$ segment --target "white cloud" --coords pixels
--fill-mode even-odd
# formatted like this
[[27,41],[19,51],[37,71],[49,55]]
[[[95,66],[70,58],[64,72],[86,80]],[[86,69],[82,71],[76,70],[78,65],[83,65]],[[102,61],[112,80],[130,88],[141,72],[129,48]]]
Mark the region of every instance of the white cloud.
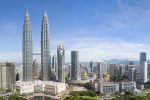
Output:
[[71,39],[72,42],[68,42],[71,40],[65,40],[64,45],[65,45],[66,53],[66,61],[70,61],[70,54],[71,50],[78,50],[79,52],[80,57],[80,61],[100,60],[106,60],[114,58],[123,59],[139,59],[139,53],[143,51],[150,52],[150,46],[145,44],[139,43],[133,43],[121,40],[116,38],[109,39],[105,39],[93,38],[89,37],[87,38],[81,38]]
[[[65,47],[65,54],[66,62],[70,62],[71,51],[74,50],[78,50],[79,52],[80,61],[87,61],[96,60],[94,61],[101,60],[107,60],[115,58],[122,59],[139,59],[139,53],[143,51],[147,52],[148,54],[150,51],[150,45],[139,43],[133,43],[129,42],[116,38],[105,38],[101,39],[94,37],[88,37],[84,38],[83,37],[79,38],[66,39],[62,40],[61,40]],[[2,52],[4,53],[0,53],[0,60],[1,62],[4,61],[18,62],[22,62],[22,53],[20,52]],[[52,44],[51,55],[56,54],[56,52],[57,46],[54,44]],[[34,47],[34,53],[39,53],[40,49],[40,47],[36,47],[35,49]],[[40,56],[34,56],[34,58],[39,60],[40,62]],[[54,41],[54,43],[57,43],[57,41]]]

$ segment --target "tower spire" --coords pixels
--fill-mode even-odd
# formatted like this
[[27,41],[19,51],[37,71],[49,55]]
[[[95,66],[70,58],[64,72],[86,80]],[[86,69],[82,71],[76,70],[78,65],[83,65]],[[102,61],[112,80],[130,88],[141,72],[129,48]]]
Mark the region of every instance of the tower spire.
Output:
[[26,15],[24,16],[29,16],[28,10],[27,8]]
[[44,12],[44,16],[47,16],[47,13],[45,9]]

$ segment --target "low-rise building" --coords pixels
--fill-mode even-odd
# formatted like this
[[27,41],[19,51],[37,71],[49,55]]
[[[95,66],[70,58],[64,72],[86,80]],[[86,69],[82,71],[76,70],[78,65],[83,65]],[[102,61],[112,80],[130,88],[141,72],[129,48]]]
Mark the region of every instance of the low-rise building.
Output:
[[119,91],[124,91],[122,90],[129,91],[134,91],[136,88],[136,82],[130,81],[126,81],[128,82],[121,82],[120,84],[120,88],[121,90]]
[[29,94],[34,93],[34,84],[33,83],[27,82],[18,81],[17,83],[16,81],[16,92],[22,95],[23,94]]
[[104,83],[100,83],[100,88],[99,86],[100,91],[99,89],[100,93],[107,94],[112,94],[116,92],[119,92],[119,84],[107,82],[102,82]]
[[136,89],[136,83],[131,81],[123,82],[105,82],[99,81],[101,82],[92,82],[91,85],[92,89],[94,89],[94,90],[103,94],[112,94],[118,92],[122,92],[123,90],[128,91],[135,91]]
[[54,95],[60,94],[66,90],[66,85],[67,84],[58,82],[50,81],[45,81],[37,80],[32,82],[28,82],[18,81],[16,84],[16,92],[21,93],[19,94],[24,94],[39,93],[44,93]]

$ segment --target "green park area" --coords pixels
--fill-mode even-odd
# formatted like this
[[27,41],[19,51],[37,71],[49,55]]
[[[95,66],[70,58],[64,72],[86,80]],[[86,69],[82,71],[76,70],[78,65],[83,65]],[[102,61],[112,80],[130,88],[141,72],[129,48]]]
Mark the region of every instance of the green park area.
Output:
[[75,91],[73,92],[71,92],[69,96],[64,99],[67,100],[100,100],[96,92],[94,91],[77,91],[79,92]]
[[19,96],[20,95],[14,94],[8,97],[0,97],[0,100],[28,100],[24,98]]

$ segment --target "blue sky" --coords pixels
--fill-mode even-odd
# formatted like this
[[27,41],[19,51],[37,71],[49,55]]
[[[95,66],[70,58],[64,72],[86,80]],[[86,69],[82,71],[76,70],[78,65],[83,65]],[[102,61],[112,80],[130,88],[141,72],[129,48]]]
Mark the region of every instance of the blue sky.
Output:
[[[34,52],[40,52],[40,42],[41,22],[44,10],[46,10],[49,17],[50,30],[51,38],[51,55],[56,54],[56,49],[58,44],[64,44],[66,51],[66,62],[70,62],[70,50],[78,50],[80,55],[80,61],[89,61],[93,60],[95,61],[102,60],[106,60],[114,58],[125,59],[139,59],[139,52],[146,51],[149,57],[150,49],[150,4],[150,0],[0,0],[0,47],[0,61],[7,61],[22,62],[22,52],[21,54],[22,46],[22,27],[25,13],[28,8],[32,26],[33,40],[33,46]],[[35,56],[38,60],[41,57]]]

